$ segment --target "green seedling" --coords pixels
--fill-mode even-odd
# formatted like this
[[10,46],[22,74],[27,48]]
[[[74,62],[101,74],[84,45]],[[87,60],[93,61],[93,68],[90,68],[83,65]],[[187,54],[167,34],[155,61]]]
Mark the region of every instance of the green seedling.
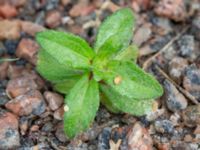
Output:
[[84,39],[72,34],[48,30],[41,32],[36,35],[36,41],[40,44],[41,48],[38,55],[37,70],[43,77],[52,82],[55,90],[66,95],[65,101],[64,128],[66,135],[70,138],[72,138],[84,131],[88,128],[94,119],[99,106],[100,102],[113,113],[128,113],[133,115],[140,116],[147,114],[153,111],[154,99],[162,95],[163,89],[156,79],[149,74],[145,73],[136,63],[138,51],[136,46],[132,45],[129,46],[132,38],[134,23],[134,17],[132,11],[128,7],[117,11],[103,22],[99,29],[94,47],[92,49]]

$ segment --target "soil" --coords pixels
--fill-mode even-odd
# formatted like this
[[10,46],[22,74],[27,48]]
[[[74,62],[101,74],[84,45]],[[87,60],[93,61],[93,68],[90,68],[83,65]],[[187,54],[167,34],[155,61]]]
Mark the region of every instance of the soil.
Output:
[[[5,150],[9,149],[18,150],[131,150],[200,150],[200,4],[199,0],[107,0],[26,0],[0,0],[0,58],[19,58],[11,62],[0,62],[0,149]],[[76,34],[86,39],[90,44],[94,43],[98,27],[105,18],[117,10],[124,7],[128,7],[132,9],[135,15],[135,28],[132,42],[136,44],[139,48],[139,56],[137,62],[144,70],[154,75],[163,86],[165,91],[164,95],[156,100],[155,111],[145,116],[138,117],[127,114],[114,114],[110,112],[102,105],[98,111],[95,120],[89,129],[71,141],[63,134],[63,103],[64,95],[53,91],[51,84],[40,76],[35,69],[39,47],[35,40],[35,34],[46,29],[52,29]]]

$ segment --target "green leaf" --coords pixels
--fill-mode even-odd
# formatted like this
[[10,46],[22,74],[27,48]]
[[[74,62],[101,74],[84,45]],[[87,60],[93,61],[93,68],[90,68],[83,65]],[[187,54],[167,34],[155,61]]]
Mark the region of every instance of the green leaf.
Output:
[[37,42],[39,43],[43,50],[47,52],[53,59],[56,59],[56,61],[64,66],[72,68],[88,68],[90,64],[90,60],[94,57],[94,53],[87,43],[84,40],[79,37],[68,33],[60,32],[49,30],[50,31],[45,31],[37,33],[36,38]]
[[127,61],[131,60],[135,62],[137,61],[137,58],[139,53],[138,49],[136,45],[130,45],[128,48],[122,51],[118,52],[114,59],[115,60]]
[[125,96],[123,96],[114,90],[113,88],[103,84],[101,86],[100,84],[100,89],[103,93],[107,99],[110,107],[110,109],[117,109],[123,112],[133,114],[131,115],[141,116],[149,113],[153,111],[153,106],[154,100],[151,99],[147,100],[137,100],[128,98]]
[[99,94],[98,83],[94,80],[89,80],[87,74],[80,79],[70,91],[68,96],[66,97],[65,102],[69,109],[64,115],[64,130],[67,135],[69,138],[73,138],[75,136],[79,133],[87,129],[92,121],[94,120],[97,111],[99,106]]
[[133,14],[131,10],[127,8],[125,8],[117,11],[105,20],[100,27],[97,35],[97,39],[94,48],[97,54],[97,55],[94,60],[94,63],[102,66],[106,64],[109,60],[111,58],[118,52],[123,50],[123,49],[127,48],[132,38],[134,22],[134,18]]
[[66,79],[62,81],[58,82],[54,84],[54,89],[59,92],[64,94],[68,94],[70,90],[76,83],[81,77],[82,76],[72,76],[74,77],[70,77],[69,79]]
[[[97,37],[97,39],[94,47],[96,52],[103,51],[115,51],[120,50],[123,48],[127,47],[132,37],[134,21],[134,17],[132,12],[131,9],[125,8],[117,11],[106,19],[101,25],[98,32]],[[109,49],[106,48],[108,47]]]
[[[110,70],[104,77],[105,82],[117,92],[121,94],[123,96],[125,96],[132,99],[153,99],[158,97],[162,95],[163,94],[163,90],[161,86],[155,78],[149,74],[146,73],[140,68],[135,64],[129,61],[127,62],[123,61],[121,62],[117,61],[113,61],[109,66]],[[118,80],[118,83],[116,83],[116,80]]]
[[45,78],[55,83],[58,82],[62,81],[68,78],[74,77],[75,76],[80,75],[85,71],[83,70],[74,69],[66,65],[61,63],[46,51],[44,50],[40,50],[38,54],[37,68],[36,68],[39,73]]

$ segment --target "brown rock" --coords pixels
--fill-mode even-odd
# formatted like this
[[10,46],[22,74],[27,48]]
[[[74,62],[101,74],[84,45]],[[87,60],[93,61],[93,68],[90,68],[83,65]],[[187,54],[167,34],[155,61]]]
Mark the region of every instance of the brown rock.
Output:
[[8,74],[8,78],[11,79],[22,76],[22,74],[25,74],[23,73],[28,71],[27,68],[26,70],[24,66],[20,66],[12,65],[13,64],[9,65],[7,73]]
[[4,63],[0,63],[0,80],[5,79],[7,76],[7,72],[9,64],[8,62],[2,62]]
[[64,6],[68,5],[71,1],[72,0],[61,0],[62,5]]
[[150,6],[151,0],[133,0],[132,3],[132,8],[137,12],[141,11],[142,10],[147,10]]
[[59,11],[55,10],[52,10],[48,12],[47,13],[45,20],[46,25],[50,28],[54,28],[60,25],[61,23],[61,18],[62,20],[61,16],[61,13]]
[[34,22],[25,21],[21,21],[21,23],[22,31],[32,36],[36,36],[34,35],[38,32],[44,31],[46,29],[44,27],[38,24],[32,23]]
[[28,61],[34,64],[36,64],[36,55],[39,48],[39,45],[33,40],[25,38],[23,38],[20,42],[18,46],[16,51],[16,55],[20,58],[23,58]]
[[20,37],[21,25],[19,21],[13,20],[12,21],[8,20],[0,20],[0,40],[7,39],[16,39]]
[[151,24],[145,24],[143,25],[139,28],[137,29],[135,33],[133,38],[134,44],[137,44],[135,45],[140,46],[150,38],[152,32],[151,29]]
[[195,126],[200,124],[200,104],[196,105],[190,106],[188,106],[183,112],[182,116],[185,124],[190,127],[195,127]]
[[20,129],[20,133],[23,135],[25,135],[29,127],[28,124],[28,118],[26,117],[21,117],[20,119],[20,123],[19,127]]
[[132,149],[143,150],[152,150],[153,148],[153,143],[151,137],[146,129],[142,127],[139,123],[135,123],[135,124],[131,130],[129,131],[127,136],[128,140],[128,145],[129,149],[127,150],[134,150]]
[[51,110],[55,111],[57,109],[63,104],[64,100],[64,98],[60,95],[56,93],[47,91],[44,93],[44,96],[48,103],[50,108],[51,108]]
[[14,149],[20,146],[20,142],[18,128],[18,118],[16,116],[9,112],[7,112],[4,110],[0,109],[0,149],[4,150],[9,149]]
[[61,107],[55,111],[53,115],[54,117],[54,119],[61,120],[63,120],[64,114],[64,106]]
[[10,97],[14,98],[20,95],[22,95],[31,90],[38,89],[38,86],[35,81],[31,78],[26,76],[21,76],[23,77],[18,77],[13,79],[9,81],[6,88],[6,92],[8,93]]
[[32,90],[23,95],[21,95],[15,98],[10,101],[5,105],[7,109],[8,109],[18,115],[21,116],[33,114],[34,115],[39,115],[43,113],[45,111],[46,105],[44,101],[43,97],[39,91],[35,90]]
[[173,58],[169,64],[169,68],[168,71],[169,69],[169,74],[172,79],[177,83],[180,84],[182,80],[182,78],[184,71],[188,64],[187,60],[180,57],[177,57]]
[[16,8],[13,6],[7,3],[6,3],[2,5],[0,5],[0,16],[2,16],[4,18],[11,18],[17,16],[18,12]]
[[62,122],[60,123],[58,123],[56,127],[56,131],[55,134],[58,140],[62,142],[65,142],[69,139],[67,139],[65,134],[64,133],[64,127]]
[[184,1],[182,0],[160,0],[155,9],[155,12],[157,15],[164,16],[175,21],[181,21],[185,20],[186,16],[186,9],[184,3]]
[[35,125],[31,126],[30,130],[31,132],[35,132],[39,130],[39,126],[38,125]]

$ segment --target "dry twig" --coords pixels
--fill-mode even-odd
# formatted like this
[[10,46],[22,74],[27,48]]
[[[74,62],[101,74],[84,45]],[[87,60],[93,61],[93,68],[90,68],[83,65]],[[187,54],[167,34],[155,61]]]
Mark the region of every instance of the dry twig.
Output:
[[167,75],[160,67],[156,66],[156,69],[167,79],[182,93],[183,94],[192,102],[195,104],[198,104],[198,102],[193,95],[192,95],[187,91],[181,87]]
[[152,56],[149,58],[143,63],[143,67],[141,67],[145,70],[149,67],[154,59],[161,54],[166,50],[177,40],[189,29],[189,26],[186,26],[182,31],[173,38],[160,50]]

